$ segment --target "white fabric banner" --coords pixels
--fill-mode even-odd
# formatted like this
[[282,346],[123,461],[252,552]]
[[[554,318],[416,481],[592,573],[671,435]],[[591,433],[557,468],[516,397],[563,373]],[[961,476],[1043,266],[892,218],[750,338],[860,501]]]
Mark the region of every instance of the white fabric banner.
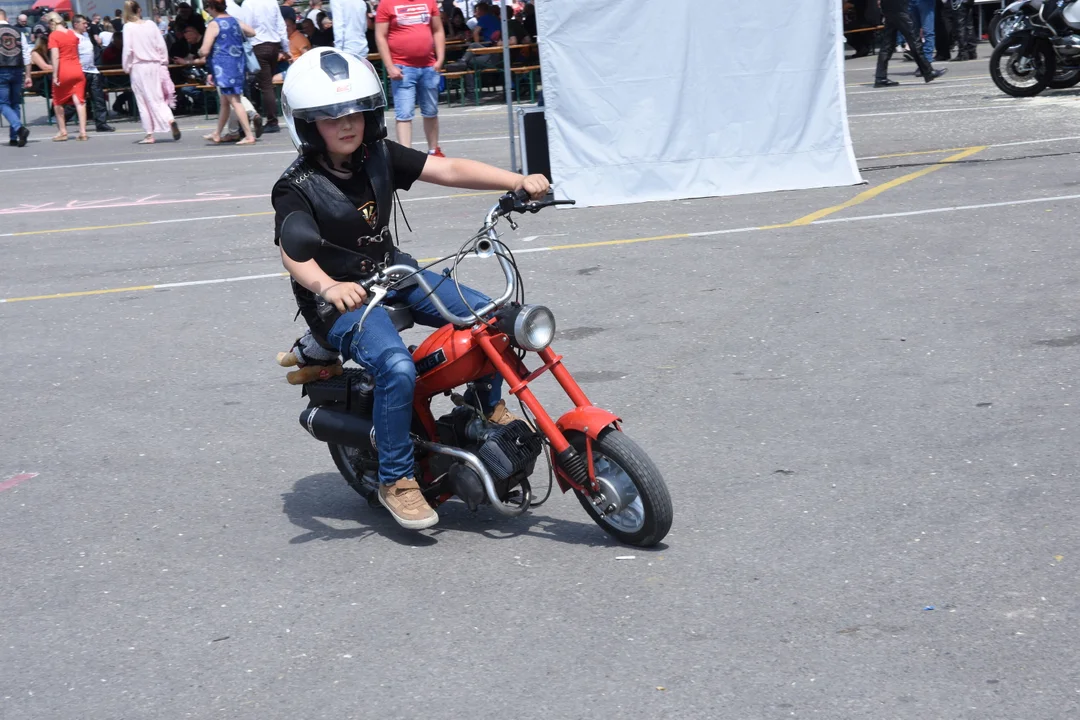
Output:
[[573,198],[583,205],[601,205],[847,185],[861,182],[850,141],[844,88],[841,2],[834,0],[618,0],[535,0],[552,171],[559,196]]

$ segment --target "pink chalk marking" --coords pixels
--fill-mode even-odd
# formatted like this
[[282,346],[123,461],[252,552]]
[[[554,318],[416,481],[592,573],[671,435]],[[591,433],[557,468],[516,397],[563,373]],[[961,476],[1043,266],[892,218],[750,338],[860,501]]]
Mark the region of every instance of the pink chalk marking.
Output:
[[16,486],[23,482],[38,476],[40,473],[23,473],[14,476],[0,483],[0,492],[1,492]]
[[97,200],[81,201],[75,200],[71,201],[64,206],[64,209],[81,209],[89,207],[97,207],[103,203],[114,202],[124,199],[121,197],[108,198],[110,199]]
[[241,195],[206,197],[201,197],[185,199],[125,202],[106,204],[84,205],[73,207],[56,207],[40,208],[36,207],[29,209],[22,207],[7,209],[0,209],[0,216],[47,212],[70,211],[132,207],[141,207],[176,204],[199,203],[228,200],[238,200],[268,198],[270,194],[254,194],[252,195]]

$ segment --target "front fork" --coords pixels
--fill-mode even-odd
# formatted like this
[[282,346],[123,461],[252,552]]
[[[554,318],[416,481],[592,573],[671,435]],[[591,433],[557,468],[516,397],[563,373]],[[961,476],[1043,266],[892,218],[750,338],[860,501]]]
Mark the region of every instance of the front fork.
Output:
[[[492,336],[486,327],[477,329],[476,339],[495,369],[505,380],[511,394],[519,398],[532,414],[539,429],[548,439],[551,446],[552,464],[563,493],[573,488],[593,498],[599,491],[592,454],[592,443],[607,426],[618,426],[619,418],[613,414],[592,405],[580,387],[562,363],[562,358],[549,347],[536,353],[545,364],[531,373],[516,356],[505,335]],[[552,419],[528,385],[547,370],[551,373],[576,407],[557,420]],[[584,458],[567,440],[565,431],[582,432],[586,438],[586,452]]]

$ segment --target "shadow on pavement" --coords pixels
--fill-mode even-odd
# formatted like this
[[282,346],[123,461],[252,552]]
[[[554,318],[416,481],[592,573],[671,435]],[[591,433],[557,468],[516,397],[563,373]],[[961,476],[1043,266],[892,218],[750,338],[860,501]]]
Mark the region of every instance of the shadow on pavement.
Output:
[[[624,547],[586,518],[586,522],[575,522],[539,515],[534,511],[517,518],[503,518],[487,507],[473,513],[462,503],[452,500],[439,508],[440,522],[435,528],[421,533],[404,530],[381,508],[372,508],[335,473],[320,473],[297,480],[291,492],[283,493],[283,511],[292,523],[307,532],[290,539],[290,544],[300,544],[316,540],[336,540],[363,539],[372,535],[379,535],[403,545],[424,547],[437,544],[439,535],[450,532],[478,533],[491,540],[528,536],[586,547]],[[560,498],[557,491],[551,498],[551,502],[567,501],[578,507],[574,498]],[[355,528],[340,529],[341,522],[358,524]],[[666,546],[661,544],[651,550],[664,550]]]

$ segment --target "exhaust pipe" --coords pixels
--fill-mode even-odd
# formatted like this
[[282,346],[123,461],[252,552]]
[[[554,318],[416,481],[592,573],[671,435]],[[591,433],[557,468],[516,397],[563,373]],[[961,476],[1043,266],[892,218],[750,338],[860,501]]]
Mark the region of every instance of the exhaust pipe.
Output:
[[325,407],[311,407],[302,411],[299,417],[300,425],[316,439],[324,442],[376,452],[375,432],[371,420]]
[[[371,420],[325,407],[311,407],[302,411],[299,417],[300,425],[317,440],[338,445],[377,452],[375,433]],[[500,500],[492,478],[486,467],[475,454],[461,449],[420,439],[414,439],[415,447],[425,451],[449,456],[469,466],[479,477],[491,506],[499,513],[507,517],[516,517],[529,510],[532,500],[531,492],[524,486],[520,505],[506,504]]]

